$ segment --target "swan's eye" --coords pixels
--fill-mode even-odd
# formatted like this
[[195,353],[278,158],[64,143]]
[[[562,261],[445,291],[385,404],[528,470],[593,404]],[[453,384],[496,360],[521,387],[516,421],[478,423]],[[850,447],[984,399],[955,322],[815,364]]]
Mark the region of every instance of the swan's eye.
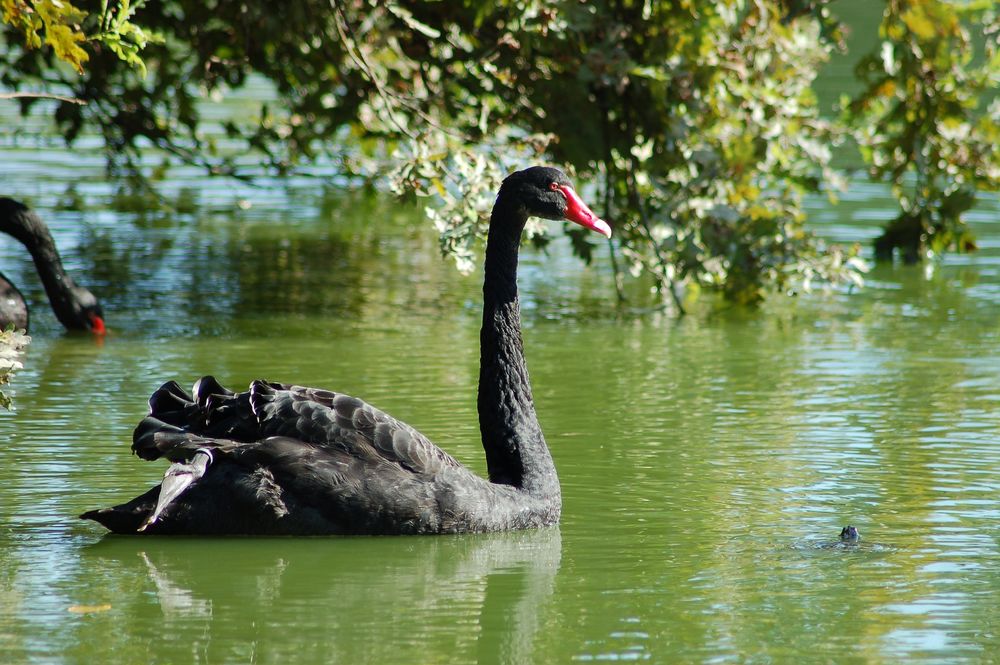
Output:
[[558,191],[560,188],[559,184],[555,182],[551,182],[549,186],[549,189],[553,191]]

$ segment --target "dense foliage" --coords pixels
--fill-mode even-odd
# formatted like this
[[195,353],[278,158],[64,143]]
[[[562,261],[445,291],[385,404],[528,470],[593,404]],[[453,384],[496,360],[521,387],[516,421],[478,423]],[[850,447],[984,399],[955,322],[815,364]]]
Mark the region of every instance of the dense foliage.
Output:
[[[813,281],[861,281],[857,248],[825,247],[805,231],[801,197],[838,183],[828,163],[841,131],[819,115],[812,85],[819,67],[842,38],[824,4],[771,0],[548,2],[384,2],[377,0],[289,4],[280,11],[260,0],[224,4],[176,0],[146,4],[136,20],[163,42],[146,44],[141,55],[149,70],[145,77],[98,40],[87,42],[93,52],[82,75],[54,64],[51,50],[12,49],[0,66],[0,82],[9,88],[43,87],[87,102],[57,104],[54,119],[71,142],[86,124],[100,128],[119,173],[140,174],[140,149],[151,144],[172,159],[200,165],[212,173],[244,178],[298,171],[388,179],[395,192],[424,199],[445,251],[469,270],[499,178],[532,161],[555,161],[572,169],[616,230],[608,249],[616,274],[646,275],[657,290],[680,306],[683,291],[706,285],[739,302],[756,302],[770,289],[808,288]],[[944,30],[959,10],[940,2],[914,9],[902,0],[888,4],[880,58],[866,60],[868,89],[848,108],[858,135],[878,175],[891,177],[899,192],[908,185],[906,170],[918,168],[921,196],[904,200],[904,212],[936,206],[928,224],[958,216],[972,186],[997,185],[965,156],[955,119],[972,124],[970,103],[997,81],[986,74],[961,91],[970,63],[960,51],[946,56],[966,35],[966,27]],[[205,121],[206,100],[224,100],[257,76],[267,80],[276,94],[269,101],[245,103],[220,124]],[[933,63],[936,88],[924,85],[914,114],[892,110],[894,95],[909,109],[913,77],[926,71],[926,61]],[[108,9],[81,5],[81,33],[98,35]],[[595,248],[585,236],[569,231],[577,252],[588,260]],[[931,52],[924,20],[944,27]],[[895,148],[915,135],[923,143],[915,152]],[[4,5],[42,7],[43,2],[4,0]],[[541,226],[528,230],[539,244],[547,240]],[[979,155],[979,163],[996,167],[995,157]],[[916,154],[935,164],[912,167]],[[936,77],[941,68],[951,72],[950,84]]]
[[[453,254],[468,257],[468,239],[482,230],[482,215],[471,215],[466,204],[483,180],[490,184],[502,171],[489,169],[507,148],[509,137],[492,134],[493,118],[527,132],[526,148],[548,153],[600,182],[604,212],[616,229],[612,258],[623,262],[633,274],[647,273],[661,292],[676,296],[675,284],[705,284],[722,289],[732,300],[756,302],[767,288],[803,284],[816,277],[835,279],[851,278],[860,264],[833,247],[825,251],[803,230],[802,194],[817,190],[830,157],[831,127],[819,117],[810,85],[830,46],[822,16],[789,16],[775,3],[719,3],[571,3],[558,13],[527,4],[503,20],[492,51],[480,54],[470,42],[431,50],[431,62],[444,62],[443,71],[427,82],[427,98],[454,98],[459,113],[438,122],[461,130],[457,137],[429,129],[411,141],[410,160],[396,173],[402,189],[444,198],[444,206],[431,214]],[[591,249],[581,235],[571,231],[579,253],[588,258]]]
[[889,181],[902,210],[876,242],[876,256],[889,259],[897,249],[908,263],[951,249],[974,249],[974,240],[961,216],[974,205],[978,189],[1000,190],[1000,98],[995,94],[1000,81],[1000,15],[994,2],[951,3],[940,0],[889,0],[880,27],[880,50],[860,60],[856,73],[866,83],[863,91],[847,105],[846,121],[851,125],[873,178]]

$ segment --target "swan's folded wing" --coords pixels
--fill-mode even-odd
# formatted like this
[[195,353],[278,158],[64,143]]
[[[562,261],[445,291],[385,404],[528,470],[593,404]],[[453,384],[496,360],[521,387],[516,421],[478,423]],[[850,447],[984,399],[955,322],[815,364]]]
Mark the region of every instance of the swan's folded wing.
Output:
[[182,462],[190,458],[199,447],[207,447],[216,449],[237,447],[238,442],[253,443],[260,438],[257,420],[249,404],[250,392],[235,394],[225,389],[213,377],[205,376],[195,384],[193,394],[185,391],[174,380],[164,384],[149,398],[149,414],[134,430],[132,451],[140,457],[150,461],[164,456],[175,462]]
[[446,467],[462,468],[461,464],[414,429],[359,399],[334,392],[297,386],[279,386],[259,381],[251,386],[250,403],[257,417],[261,435],[295,438],[319,446],[341,450],[354,458],[391,461],[414,474],[433,474]]

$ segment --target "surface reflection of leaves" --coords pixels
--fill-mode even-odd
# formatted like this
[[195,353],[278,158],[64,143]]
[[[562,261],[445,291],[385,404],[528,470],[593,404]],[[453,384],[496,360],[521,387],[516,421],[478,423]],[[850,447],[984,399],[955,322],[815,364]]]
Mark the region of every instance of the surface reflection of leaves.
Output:
[[[138,604],[123,607],[131,631],[156,634],[154,649],[167,656],[186,653],[169,636],[184,633],[189,641],[186,648],[205,655],[206,660],[251,657],[296,662],[427,662],[461,654],[471,661],[530,663],[540,626],[544,625],[545,601],[552,596],[561,557],[561,540],[558,528],[527,532],[446,537],[281,539],[204,539],[106,538],[86,550],[84,556],[98,557],[107,580],[122,586],[120,594]],[[146,630],[142,624],[152,619],[157,630]]]

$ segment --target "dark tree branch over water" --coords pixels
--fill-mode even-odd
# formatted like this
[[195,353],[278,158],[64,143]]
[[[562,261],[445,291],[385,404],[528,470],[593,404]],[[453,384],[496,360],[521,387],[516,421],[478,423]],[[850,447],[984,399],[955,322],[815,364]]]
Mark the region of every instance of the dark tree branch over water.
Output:
[[[840,177],[830,166],[831,147],[852,131],[869,159],[875,177],[889,179],[900,196],[903,214],[886,232],[917,228],[918,248],[970,248],[973,242],[960,222],[977,188],[998,189],[997,157],[981,148],[995,143],[1000,106],[974,109],[997,85],[996,12],[987,2],[960,8],[941,2],[889,2],[878,52],[865,60],[859,73],[867,86],[838,122],[821,117],[812,86],[818,70],[842,41],[840,27],[822,2],[631,2],[386,2],[367,0],[293,3],[278,10],[261,0],[213,5],[183,0],[142,4],[140,12],[86,6],[66,22],[83,37],[86,57],[73,63],[83,74],[56,65],[57,50],[14,48],[0,67],[0,82],[12,91],[43,90],[88,102],[54,104],[55,122],[70,143],[86,128],[97,128],[108,147],[113,173],[155,179],[156,171],[141,167],[141,150],[153,145],[172,163],[196,164],[212,174],[248,179],[300,171],[387,181],[395,192],[424,199],[445,251],[470,270],[500,177],[541,158],[567,165],[604,190],[605,213],[616,225],[611,261],[620,285],[623,271],[640,277],[680,310],[680,292],[715,288],[735,302],[756,303],[770,290],[799,290],[817,282],[861,282],[859,248],[827,247],[805,231],[803,196],[837,187]],[[987,50],[977,60],[966,55],[970,26],[987,26]],[[30,8],[13,18],[5,15],[8,44],[26,43],[16,35],[34,3],[17,0],[10,5]],[[223,101],[233,110],[222,121],[208,121],[206,100]],[[588,238],[569,232],[576,252],[587,261],[595,248]],[[141,40],[117,22],[120,15],[142,24]],[[108,36],[116,30],[133,38],[129,52]],[[542,228],[530,225],[528,235],[539,245],[548,241]],[[249,84],[257,84],[249,100],[238,97]],[[26,112],[37,100],[19,99]]]

